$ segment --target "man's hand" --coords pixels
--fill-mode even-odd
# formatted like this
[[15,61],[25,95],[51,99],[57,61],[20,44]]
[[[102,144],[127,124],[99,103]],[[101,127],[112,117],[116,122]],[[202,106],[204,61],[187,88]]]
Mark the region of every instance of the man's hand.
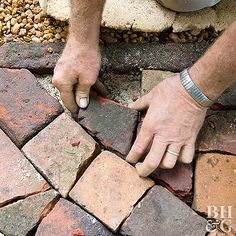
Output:
[[[166,79],[158,85],[149,93],[128,106],[139,111],[149,107],[141,129],[131,150],[126,160],[131,163],[137,163],[141,157],[147,154],[145,159],[142,163],[138,163],[136,167],[140,175],[145,177],[152,173],[158,166],[162,168],[173,168],[177,160],[184,163],[190,163],[193,158],[195,150],[195,141],[198,133],[203,123],[206,113],[206,109],[198,105],[185,90],[180,81],[179,75],[172,78]],[[179,156],[175,155],[179,153]]]
[[73,42],[68,41],[65,49],[55,68],[54,75],[52,82],[54,86],[58,88],[60,92],[61,98],[64,104],[72,113],[76,113],[78,110],[78,106],[81,108],[86,108],[89,103],[89,95],[91,86],[95,84],[97,77],[99,73],[101,62],[101,56],[99,46],[93,48],[89,45],[80,45],[77,41]]
[[[78,107],[85,108],[89,105],[89,94],[91,86],[95,84],[100,69],[101,61],[101,56],[99,46],[99,37],[100,27],[103,9],[106,0],[70,0],[71,5],[71,9],[68,40],[62,55],[57,64],[54,72],[54,76],[52,82],[60,91],[61,97],[64,104],[72,113],[78,113]],[[102,89],[100,84],[96,83],[98,89]]]

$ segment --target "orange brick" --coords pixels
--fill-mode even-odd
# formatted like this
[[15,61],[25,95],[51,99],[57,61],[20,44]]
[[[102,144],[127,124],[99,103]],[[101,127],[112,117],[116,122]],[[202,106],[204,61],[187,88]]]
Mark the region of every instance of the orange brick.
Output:
[[122,222],[131,212],[135,203],[141,198],[145,191],[154,185],[154,182],[147,178],[140,178],[135,168],[111,152],[104,151],[96,158],[78,181],[70,193],[70,197],[83,207],[94,215],[114,231],[116,231]]
[[219,210],[219,206],[225,206],[226,211],[228,206],[232,206],[232,226],[235,232],[236,230],[236,157],[231,155],[226,155],[211,153],[207,153],[209,154],[204,154],[197,158],[195,174],[195,178],[194,201],[193,206],[196,211],[202,212],[207,215],[208,210],[208,206],[215,206]]

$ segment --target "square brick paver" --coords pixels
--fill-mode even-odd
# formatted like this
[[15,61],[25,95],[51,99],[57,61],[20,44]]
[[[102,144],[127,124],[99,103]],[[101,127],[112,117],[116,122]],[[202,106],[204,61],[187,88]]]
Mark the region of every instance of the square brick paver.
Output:
[[95,141],[85,132],[81,126],[65,113],[57,118],[24,146],[22,149],[25,154],[40,171],[65,198],[80,174],[84,171],[87,166],[96,156],[99,152],[99,149]]
[[97,235],[106,236],[112,236],[113,234],[102,224],[94,217],[90,215],[78,206],[64,199],[60,199],[53,209],[43,220],[37,229],[36,236],[80,236],[84,235],[89,236],[99,236]]
[[154,185],[154,182],[149,179],[140,178],[135,168],[114,154],[107,151],[104,151],[96,158],[78,181],[77,183],[70,193],[70,197],[87,210],[98,218],[114,231],[116,231],[122,222],[131,212],[135,203],[141,198],[145,191]]
[[232,154],[236,154],[236,112],[235,110],[232,110],[228,111],[210,111],[204,123],[202,128],[199,133],[197,143],[197,149],[200,151],[216,151],[227,152]]
[[8,236],[24,236],[29,235],[29,233],[40,221],[50,210],[52,205],[56,200],[58,193],[53,190],[49,190],[49,191],[41,193],[28,197],[24,200],[20,200],[10,205],[0,208],[0,232],[1,232]]
[[151,189],[143,199],[138,203],[129,217],[122,226],[121,231],[122,235],[143,236],[187,236],[205,236],[206,232],[206,220],[197,214],[189,207],[164,188],[160,186],[156,186]]
[[[208,206],[216,206],[218,213],[220,206],[225,206],[225,210],[227,213],[227,207],[230,206],[232,207],[232,226],[236,234],[236,156],[212,153],[211,153],[201,155],[197,158],[195,174],[195,178],[194,201],[193,206],[195,210],[207,214],[208,210]],[[224,215],[227,216],[227,214]]]
[[0,128],[3,129],[18,147],[22,146],[39,131],[54,119],[54,118],[64,111],[59,102],[48,94],[37,82],[35,76],[25,69],[18,70],[2,69],[0,67]]
[[137,124],[138,118],[138,112],[121,105],[111,100],[99,97],[92,96],[90,100],[90,104],[87,109],[81,109],[79,113],[79,123],[88,130],[90,134],[98,139],[105,148],[111,150],[115,151],[123,156],[127,155],[131,147],[135,132]]
[[0,150],[0,206],[1,206],[16,198],[27,196],[38,192],[43,191],[49,188],[48,184],[46,182],[19,150],[6,135],[0,128],[0,141],[1,145]]

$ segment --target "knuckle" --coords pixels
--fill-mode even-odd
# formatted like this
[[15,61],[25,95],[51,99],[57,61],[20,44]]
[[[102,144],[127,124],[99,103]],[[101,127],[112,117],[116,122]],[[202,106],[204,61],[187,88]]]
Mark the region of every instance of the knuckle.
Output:
[[63,83],[61,79],[57,78],[53,78],[52,81],[53,86],[57,87],[58,88],[62,87],[63,85]]
[[192,162],[193,158],[193,157],[188,156],[186,157],[182,157],[181,160],[182,163],[189,164]]
[[139,144],[136,144],[134,150],[136,151],[134,152],[140,155],[144,153],[145,152],[145,148]]
[[167,160],[163,160],[162,165],[163,168],[168,169],[172,169],[175,165],[176,162],[171,160],[165,161]]
[[157,163],[154,161],[147,161],[146,166],[147,168],[151,170],[155,170],[157,167]]
[[86,79],[80,80],[80,85],[84,87],[90,87],[95,84],[96,80],[96,78],[94,79]]

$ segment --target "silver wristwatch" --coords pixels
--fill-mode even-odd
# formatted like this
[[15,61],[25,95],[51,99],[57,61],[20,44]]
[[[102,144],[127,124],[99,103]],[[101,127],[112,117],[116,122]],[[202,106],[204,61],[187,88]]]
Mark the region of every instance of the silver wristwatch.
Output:
[[208,107],[212,105],[215,102],[211,100],[194,84],[194,83],[191,78],[188,72],[188,69],[184,69],[180,74],[180,79],[183,86],[187,91],[192,98],[199,104],[204,107]]

